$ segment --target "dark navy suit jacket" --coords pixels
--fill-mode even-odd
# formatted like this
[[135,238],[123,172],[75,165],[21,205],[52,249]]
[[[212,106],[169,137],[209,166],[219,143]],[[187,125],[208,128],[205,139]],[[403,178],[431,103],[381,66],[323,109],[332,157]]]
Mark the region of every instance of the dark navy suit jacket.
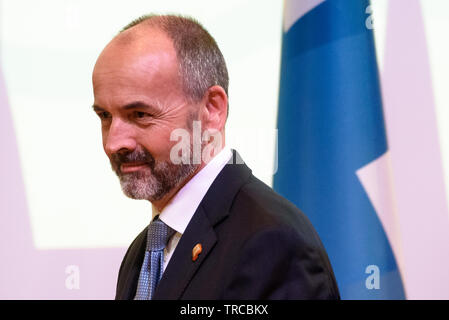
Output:
[[[340,299],[339,292],[328,257],[316,232],[306,216],[295,206],[252,175],[251,170],[242,161],[234,150],[233,157],[215,179],[193,216],[178,244],[155,292],[153,299],[230,299]],[[147,229],[145,228],[131,244],[120,267],[117,286],[116,299],[134,299],[137,284],[145,250]],[[192,249],[199,242],[202,246],[202,251],[196,261],[192,261]]]

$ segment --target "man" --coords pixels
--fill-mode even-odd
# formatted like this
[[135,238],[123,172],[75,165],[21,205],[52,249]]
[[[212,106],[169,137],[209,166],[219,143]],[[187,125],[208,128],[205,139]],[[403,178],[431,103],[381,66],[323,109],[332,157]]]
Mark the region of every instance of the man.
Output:
[[[296,207],[253,176],[238,154],[225,146],[225,124],[228,112],[228,75],[223,57],[213,38],[193,19],[175,16],[161,16],[152,15],[141,17],[130,24],[107,45],[98,59],[93,72],[94,109],[101,120],[103,146],[125,194],[132,198],[149,200],[153,205],[153,221],[137,237],[129,247],[119,271],[116,299],[339,299],[339,293],[328,258],[318,236],[309,221]],[[179,140],[179,132],[187,132],[189,137]]]

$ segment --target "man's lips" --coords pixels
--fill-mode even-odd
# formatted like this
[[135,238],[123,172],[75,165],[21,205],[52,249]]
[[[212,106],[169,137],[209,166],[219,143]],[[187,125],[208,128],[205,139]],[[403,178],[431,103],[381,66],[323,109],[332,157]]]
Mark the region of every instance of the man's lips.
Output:
[[137,171],[145,167],[148,167],[148,163],[146,162],[129,162],[127,163],[122,163],[120,166],[120,171],[123,173],[128,173]]

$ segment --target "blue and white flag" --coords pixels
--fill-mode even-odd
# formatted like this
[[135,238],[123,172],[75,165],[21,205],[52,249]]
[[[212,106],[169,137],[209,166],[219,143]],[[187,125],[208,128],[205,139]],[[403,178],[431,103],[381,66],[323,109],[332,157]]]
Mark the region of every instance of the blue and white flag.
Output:
[[[285,5],[278,120],[278,169],[274,178],[274,189],[296,204],[310,219],[317,230],[329,255],[343,299],[403,299],[405,295],[398,266],[398,259],[387,236],[387,230],[379,214],[381,206],[372,201],[377,196],[370,193],[364,182],[387,180],[369,168],[381,168],[385,156],[388,152],[373,34],[370,19],[370,4],[368,0],[287,0]],[[379,192],[385,192],[385,188],[379,187]]]

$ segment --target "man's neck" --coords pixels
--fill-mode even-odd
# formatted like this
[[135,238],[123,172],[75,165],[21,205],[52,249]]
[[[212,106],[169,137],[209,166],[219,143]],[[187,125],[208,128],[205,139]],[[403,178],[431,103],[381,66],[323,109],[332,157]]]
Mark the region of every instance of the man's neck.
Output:
[[203,169],[206,164],[203,161],[200,166],[190,175],[171,190],[162,198],[160,200],[154,201],[152,203],[154,207],[159,211],[157,212],[162,212],[162,211],[165,207],[173,198],[184,186],[186,184],[200,171]]
[[156,201],[152,201],[152,205],[156,208],[158,212],[162,212],[162,211],[166,206],[187,183],[211,161],[224,149],[224,145],[223,148],[218,151],[219,152],[214,152],[213,156],[211,157],[207,163],[206,162],[202,160],[202,161],[199,167],[190,175],[171,190],[162,198],[161,199]]

